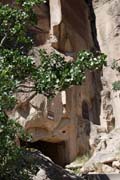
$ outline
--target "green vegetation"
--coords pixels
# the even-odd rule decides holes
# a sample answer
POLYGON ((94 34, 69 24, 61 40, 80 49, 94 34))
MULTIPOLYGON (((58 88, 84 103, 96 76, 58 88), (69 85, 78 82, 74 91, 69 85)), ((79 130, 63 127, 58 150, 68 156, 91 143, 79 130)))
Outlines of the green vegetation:
POLYGON ((91 155, 90 153, 85 153, 84 155, 80 156, 78 156, 72 164, 73 164, 73 168, 72 166, 71 164, 70 170, 75 174, 78 175, 80 174, 80 170, 86 162, 90 159, 91 155))
POLYGON ((94 55, 90 52, 83 51, 78 53, 76 61, 72 62, 65 62, 63 57, 58 54, 54 53, 47 55, 45 51, 40 50, 40 59, 41 65, 38 67, 36 67, 32 58, 28 56, 28 52, 32 47, 34 43, 32 38, 29 33, 29 28, 35 25, 36 21, 36 15, 32 12, 32 7, 40 3, 45 2, 44 0, 16 0, 16 6, 10 5, 4 5, 0 4, 0 179, 11 180, 26 180, 32 178, 32 174, 36 172, 37 169, 33 167, 32 163, 27 163, 24 158, 25 148, 18 147, 16 143, 16 138, 19 137, 22 139, 26 139, 27 138, 22 128, 15 120, 9 119, 6 112, 15 107, 16 101, 14 93, 23 91, 22 87, 25 81, 32 81, 33 83, 32 89, 28 86, 28 92, 33 91, 37 93, 41 93, 48 97, 52 97, 56 95, 58 91, 68 88, 72 85, 80 85, 85 78, 85 74, 86 70, 94 70, 100 68, 107 63, 105 60, 106 56, 103 54, 98 54, 94 55))
POLYGON ((44 51, 42 50, 40 50, 40 56, 41 64, 39 68, 36 71, 34 79, 35 81, 35 88, 37 91, 38 92, 43 94, 48 97, 52 97, 53 96, 59 91, 65 90, 66 89, 73 85, 81 85, 83 81, 84 81, 86 76, 85 74, 86 70, 96 70, 102 68, 103 65, 106 65, 106 60, 105 62, 106 57, 104 54, 100 53, 96 54, 96 55, 90 52, 84 51, 78 53, 75 61, 69 62, 65 62, 65 59, 58 54, 57 54, 54 52, 49 55, 44 51))
POLYGON ((91 155, 90 153, 86 153, 81 156, 78 156, 75 161, 76 164, 84 164, 90 159, 91 155))
POLYGON ((120 81, 116 81, 112 84, 113 86, 113 90, 116 91, 120 90, 120 81))
POLYGON ((28 51, 32 46, 33 42, 30 36, 29 37, 28 29, 30 25, 34 24, 34 20, 35 16, 31 9, 32 7, 32 1, 19 1, 19 6, 24 6, 20 9, 9 5, 4 5, 0 4, 0 179, 9 180, 26 180, 31 179, 33 174, 38 170, 33 166, 32 162, 29 164, 25 158, 25 148, 19 147, 16 143, 17 138, 20 137, 25 140, 27 137, 22 128, 16 121, 8 118, 6 111, 11 109, 15 106, 16 100, 14 96, 18 85, 31 75, 33 69, 33 63, 29 56, 27 56, 28 51), (30 4, 28 3, 31 2, 29 10, 25 5, 26 3, 30 4))
MULTIPOLYGON (((120 73, 120 64, 119 66, 120 59, 116 60, 114 60, 112 65, 112 69, 115 70, 120 73)), ((113 90, 116 91, 120 90, 120 80, 116 81, 112 84, 113 86, 113 90)))

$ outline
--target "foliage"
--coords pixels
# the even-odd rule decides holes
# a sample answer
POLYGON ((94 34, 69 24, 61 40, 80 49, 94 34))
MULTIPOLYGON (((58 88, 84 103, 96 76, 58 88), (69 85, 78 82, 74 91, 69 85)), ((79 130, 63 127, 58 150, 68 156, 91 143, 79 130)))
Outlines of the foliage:
POLYGON ((16 0, 17 3, 20 3, 23 8, 27 11, 33 10, 32 9, 34 5, 39 5, 41 3, 46 3, 47 0, 16 0))
POLYGON ((4 5, 0 4, 0 27, 1 25, 0 32, 0 41, 1 39, 0 47, 10 49, 19 49, 21 53, 25 53, 26 52, 32 47, 33 41, 29 35, 28 30, 28 28, 36 23, 36 17, 32 9, 33 6, 46 1, 42 0, 16 0, 19 6, 13 7, 9 5, 4 5), (19 7, 21 4, 21 10, 19 7))
POLYGON ((114 60, 111 67, 113 70, 117 70, 119 73, 120 71, 119 58, 118 60, 114 60))
MULTIPOLYGON (((4 5, 0 4, 0 22, 1 26, 0 31, 0 178, 6 180, 10 179, 14 180, 15 179, 31 179, 31 173, 36 172, 31 164, 28 165, 25 161, 21 161, 24 155, 24 149, 16 145, 16 137, 20 137, 24 139, 26 136, 22 128, 18 123, 11 119, 7 116, 6 111, 13 108, 16 104, 16 100, 14 94, 18 91, 22 91, 22 86, 24 82, 29 81, 33 82, 33 85, 31 91, 36 91, 37 93, 41 93, 48 97, 52 97, 57 94, 57 92, 68 88, 72 85, 80 85, 85 78, 85 74, 86 70, 91 70, 100 68, 107 63, 105 61, 106 56, 103 54, 98 54, 94 55, 90 52, 83 51, 78 53, 76 61, 69 62, 65 62, 65 58, 54 52, 49 55, 44 51, 40 50, 40 61, 41 63, 39 67, 36 67, 32 58, 28 56, 28 52, 31 48, 33 44, 32 38, 29 34, 29 27, 34 26, 36 21, 34 12, 33 12, 31 7, 45 1, 43 0, 16 0, 17 6, 4 5)), ((29 93, 29 87, 27 87, 28 91, 29 93)))
POLYGON ((32 174, 36 172, 36 167, 32 167, 32 161, 31 164, 27 164, 25 157, 25 149, 18 146, 16 142, 17 137, 20 137, 25 140, 27 136, 20 125, 14 120, 8 118, 6 111, 13 108, 16 102, 14 94, 18 85, 31 75, 32 71, 33 71, 34 67, 32 60, 27 54, 28 50, 32 47, 32 40, 28 33, 28 27, 32 24, 31 17, 35 13, 30 13, 31 11, 32 3, 30 9, 22 9, 8 5, 4 5, 0 4, 0 179, 8 180, 19 180, 23 179, 24 180, 31 179, 32 174))
POLYGON ((87 152, 88 153, 84 153, 86 154, 79 156, 81 155, 77 156, 77 158, 72 162, 73 166, 73 168, 71 164, 70 170, 75 174, 78 175, 80 174, 80 170, 84 165, 91 157, 91 154, 87 152))
POLYGON ((0 22, 1 26, 0 31, 0 36, 1 42, 0 46, 3 48, 11 49, 15 49, 19 48, 21 51, 28 50, 32 44, 32 41, 29 36, 26 36, 27 30, 26 26, 28 26, 29 21, 29 17, 27 13, 24 11, 20 9, 16 9, 8 5, 2 6, 4 5, 0 5, 0 22))
POLYGON ((113 90, 116 91, 120 90, 120 81, 116 81, 112 84, 113 86, 113 90))
POLYGON ((74 162, 77 164, 79 164, 83 165, 90 159, 91 155, 89 152, 86 153, 81 156, 78 156, 75 160, 74 162))
MULTIPOLYGON (((120 59, 116 60, 114 60, 111 67, 112 69, 118 71, 120 74, 120 67, 119 63, 120 59)), ((120 81, 118 81, 120 80, 116 81, 112 84, 113 86, 113 90, 116 91, 120 90, 120 81)))
POLYGON ((36 168, 32 167, 31 165, 27 164, 24 157, 25 153, 25 149, 19 147, 16 143, 16 136, 20 134, 21 138, 26 138, 25 134, 23 131, 23 130, 20 125, 13 120, 8 120, 8 118, 4 113, 0 112, 0 179, 11 180, 15 180, 13 179, 19 180, 23 179, 24 180, 30 179, 31 176, 32 178, 32 173, 34 173, 36 172, 36 168))
POLYGON ((70 62, 66 62, 64 58, 58 54, 57 54, 54 52, 49 55, 44 51, 42 50, 40 50, 40 56, 41 64, 39 68, 37 70, 34 77, 33 78, 35 82, 35 87, 36 91, 43 94, 48 97, 53 96, 59 91, 66 90, 64 89, 68 88, 73 85, 81 85, 85 78, 86 74, 85 75, 86 70, 96 70, 102 68, 103 65, 106 65, 106 60, 105 62, 106 57, 105 55, 101 53, 96 55, 96 57, 93 53, 85 51, 79 52, 75 61, 70 62))

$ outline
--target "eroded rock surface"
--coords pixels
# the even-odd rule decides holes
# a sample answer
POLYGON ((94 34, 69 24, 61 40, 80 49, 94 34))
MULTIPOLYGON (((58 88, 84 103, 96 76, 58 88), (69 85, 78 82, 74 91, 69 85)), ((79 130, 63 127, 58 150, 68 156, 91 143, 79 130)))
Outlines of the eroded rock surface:
MULTIPOLYGON (((64 165, 74 160, 77 155, 85 153, 91 149, 95 153, 85 166, 85 168, 90 167, 89 171, 94 171, 94 166, 90 164, 103 164, 98 167, 103 172, 120 172, 118 150, 120 147, 118 138, 119 130, 114 131, 108 136, 105 131, 109 132, 115 127, 119 127, 120 125, 119 121, 120 117, 119 108, 120 110, 120 98, 119 92, 114 92, 112 88, 112 84, 115 80, 119 80, 120 78, 117 72, 112 70, 111 65, 114 59, 120 59, 120 48, 119 44, 120 40, 120 4, 119 0, 93 0, 94 12, 93 11, 90 1, 78 0, 68 0, 70 1, 58 0, 55 1, 51 0, 48 3, 33 8, 38 18, 38 23, 35 28, 31 28, 31 32, 35 32, 36 36, 36 47, 32 48, 36 64, 37 65, 39 61, 39 54, 38 52, 40 48, 46 48, 47 52, 55 51, 62 54, 68 62, 72 58, 74 58, 79 50, 96 50, 96 42, 97 42, 102 52, 108 55, 108 67, 103 68, 103 74, 100 80, 100 72, 87 72, 87 76, 86 80, 81 87, 79 86, 69 88, 65 93, 60 93, 51 101, 41 94, 22 93, 16 95, 18 99, 18 103, 15 109, 10 113, 8 113, 10 117, 14 117, 23 126, 25 130, 31 133, 32 137, 32 142, 43 141, 46 143, 51 144, 50 149, 56 146, 56 156, 60 160, 59 164, 64 165), (97 40, 96 38, 94 13, 95 12, 96 20, 97 40), (98 128, 101 132, 101 140, 98 134, 98 128), (112 146, 115 140, 115 147, 112 146), (100 129, 97 125, 101 125, 100 129), (66 112, 64 113, 64 108, 66 112)), ((12 0, 10 1, 2 1, 2 3, 7 2, 13 2, 12 0)), ((44 169, 39 173, 45 174, 44 169)), ((31 81, 27 83, 31 86, 31 81)))
POLYGON ((89 160, 84 166, 82 169, 82 171, 87 172, 108 173, 120 173, 120 129, 118 128, 119 129, 115 129, 110 133, 103 136, 95 151, 93 155, 89 160))
MULTIPOLYGON (((115 179, 110 177, 110 178, 106 175, 103 174, 99 175, 100 174, 96 175, 95 174, 91 175, 88 175, 86 174, 78 176, 65 170, 59 166, 53 163, 50 159, 39 152, 40 153, 36 153, 36 152, 32 154, 30 154, 30 159, 32 155, 33 161, 35 161, 37 166, 39 169, 39 170, 36 176, 34 176, 33 180, 113 180, 115 179)), ((116 180, 118 180, 117 178, 116 180)), ((28 157, 29 159, 29 156, 28 157)))
MULTIPOLYGON (((99 124, 100 102, 100 74, 99 72, 95 73, 87 72, 87 76, 86 80, 81 87, 77 86, 69 88, 65 93, 65 97, 61 92, 51 101, 42 95, 38 94, 36 95, 29 93, 23 93, 17 94, 18 102, 17 106, 13 111, 10 116, 16 119, 23 126, 25 130, 31 133, 32 137, 32 142, 42 141, 55 144, 58 148, 56 149, 57 155, 63 162, 63 165, 68 163, 75 159, 78 154, 82 154, 90 150, 89 142, 89 138, 91 129, 90 123, 86 122, 91 121, 96 124, 99 124), (62 146, 59 146, 59 142, 63 144, 62 146), (64 113, 63 109, 66 109, 66 112, 64 113)), ((94 43, 91 31, 90 13, 88 5, 84 0, 78 1, 75 4, 74 0, 66 1, 61 1, 57 0, 55 4, 54 1, 50 0, 49 3, 33 8, 38 17, 38 23, 35 28, 31 29, 36 33, 36 47, 33 48, 33 54, 35 55, 36 65, 39 60, 39 54, 38 52, 40 48, 46 48, 48 52, 52 50, 62 54, 68 60, 75 57, 77 52, 84 49, 89 50, 94 49, 94 43), (56 13, 56 8, 58 8, 58 14, 54 15, 56 13)))
POLYGON ((108 55, 108 59, 107 57, 108 66, 103 69, 103 78, 102 76, 103 91, 101 95, 102 102, 101 105, 101 125, 109 129, 110 128, 116 126, 114 127, 119 127, 120 125, 119 121, 120 117, 119 108, 120 110, 120 103, 119 92, 117 92, 113 91, 112 84, 115 81, 120 80, 120 78, 119 73, 114 70, 112 70, 111 66, 113 62, 114 59, 117 60, 120 58, 120 4, 119 0, 94 0, 93 2, 95 14, 96 16, 96 21, 97 37, 101 51, 108 55))
POLYGON ((47 157, 40 153, 34 153, 30 155, 34 156, 33 157, 33 161, 36 161, 37 163, 36 165, 38 166, 39 170, 37 174, 33 179, 34 180, 71 180, 73 179, 78 180, 82 180, 82 179, 79 175, 79 177, 71 173, 70 173, 59 166, 53 163, 53 161, 52 161, 47 157))

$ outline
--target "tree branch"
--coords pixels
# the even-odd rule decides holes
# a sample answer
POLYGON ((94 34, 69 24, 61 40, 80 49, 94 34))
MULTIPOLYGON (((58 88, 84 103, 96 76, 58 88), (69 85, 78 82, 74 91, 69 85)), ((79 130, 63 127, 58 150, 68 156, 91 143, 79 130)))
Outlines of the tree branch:
POLYGON ((0 43, 0 47, 2 47, 3 44, 7 37, 7 34, 5 34, 5 35, 2 39, 0 43))
POLYGON ((45 31, 37 26, 33 26, 32 29, 36 29, 41 33, 49 33, 49 31, 45 31))
POLYGON ((34 89, 28 90, 29 91, 25 90, 19 89, 15 91, 18 93, 29 93, 35 91, 34 89))
POLYGON ((22 84, 19 85, 15 88, 22 88, 20 87, 31 89, 31 88, 35 88, 35 86, 29 86, 22 84))

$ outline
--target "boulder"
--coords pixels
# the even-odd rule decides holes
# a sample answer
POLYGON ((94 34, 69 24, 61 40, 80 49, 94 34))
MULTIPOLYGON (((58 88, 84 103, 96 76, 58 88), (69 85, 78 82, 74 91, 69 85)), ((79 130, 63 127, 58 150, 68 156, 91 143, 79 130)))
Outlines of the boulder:
POLYGON ((85 164, 81 170, 85 172, 90 172, 97 171, 99 173, 100 173, 102 169, 103 174, 104 173, 108 173, 108 171, 115 172, 120 172, 118 171, 120 164, 119 165, 120 157, 120 150, 119 152, 120 146, 120 128, 116 129, 115 129, 103 139, 101 141, 98 145, 95 152, 94 151, 93 155, 85 164), (110 169, 111 167, 111 171, 110 169))

